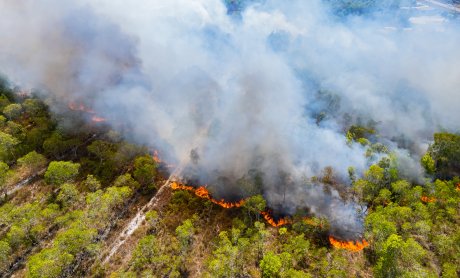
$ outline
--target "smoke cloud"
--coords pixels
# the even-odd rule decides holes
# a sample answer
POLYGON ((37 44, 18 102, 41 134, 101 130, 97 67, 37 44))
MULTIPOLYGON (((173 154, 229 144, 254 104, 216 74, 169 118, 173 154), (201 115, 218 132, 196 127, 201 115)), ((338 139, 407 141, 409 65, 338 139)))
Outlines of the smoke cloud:
POLYGON ((347 168, 353 166, 360 174, 376 159, 365 158, 365 148, 358 144, 347 145, 344 130, 352 124, 372 124, 380 135, 373 140, 386 144, 400 159, 400 168, 405 175, 414 177, 422 175, 417 159, 425 150, 433 132, 441 130, 459 131, 460 123, 454 115, 460 104, 460 62, 458 20, 442 11, 430 10, 427 16, 420 7, 383 8, 359 15, 338 15, 325 1, 248 1, 243 9, 230 5, 230 9, 220 0, 121 1, 115 0, 72 1, 66 0, 7 0, 0 3, 0 72, 24 88, 39 88, 44 96, 61 102, 80 101, 91 107, 115 127, 129 127, 128 139, 158 148, 168 160, 183 166, 183 177, 200 184, 208 184, 218 197, 241 197, 250 193, 263 193, 270 207, 282 214, 293 214, 298 209, 308 208, 315 215, 329 218, 333 231, 347 236, 361 232, 361 223, 356 204, 343 200, 338 191, 310 178, 321 175, 326 167, 333 167, 336 178, 347 187, 347 168))

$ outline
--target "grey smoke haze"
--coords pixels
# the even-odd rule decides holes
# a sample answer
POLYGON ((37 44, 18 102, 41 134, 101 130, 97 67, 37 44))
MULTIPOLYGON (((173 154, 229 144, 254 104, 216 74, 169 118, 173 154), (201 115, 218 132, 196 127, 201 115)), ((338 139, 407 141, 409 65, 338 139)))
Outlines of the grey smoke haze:
POLYGON ((131 127, 130 139, 159 148, 167 159, 184 165, 188 174, 194 176, 199 183, 208 184, 219 194, 240 195, 242 178, 251 179, 260 174, 263 180, 262 192, 271 206, 283 213, 294 213, 297 208, 309 207, 314 214, 330 218, 334 230, 361 230, 355 204, 342 201, 336 191, 326 192, 321 184, 305 184, 304 179, 320 174, 326 166, 332 166, 339 178, 346 179, 348 166, 354 166, 360 174, 371 162, 364 155, 365 149, 357 144, 347 145, 343 131, 347 117, 350 123, 375 121, 381 140, 400 156, 401 169, 408 175, 419 176, 418 156, 425 150, 433 132, 440 130, 459 131, 460 123, 455 115, 460 103, 460 50, 460 35, 458 21, 445 19, 439 14, 435 23, 424 24, 426 19, 415 16, 418 11, 414 9, 405 10, 409 19, 406 23, 395 21, 391 9, 367 16, 335 17, 322 1, 268 1, 248 6, 238 19, 229 15, 221 0, 120 1, 112 0, 58 1, 7 0, 0 3, 0 70, 14 82, 26 88, 38 88, 63 103, 74 100, 85 102, 116 127, 122 125, 131 127), (313 114, 319 111, 327 111, 327 101, 318 98, 318 90, 331 92, 338 101, 325 119, 318 124, 313 114), (191 162, 190 154, 193 149, 200 159, 191 162))

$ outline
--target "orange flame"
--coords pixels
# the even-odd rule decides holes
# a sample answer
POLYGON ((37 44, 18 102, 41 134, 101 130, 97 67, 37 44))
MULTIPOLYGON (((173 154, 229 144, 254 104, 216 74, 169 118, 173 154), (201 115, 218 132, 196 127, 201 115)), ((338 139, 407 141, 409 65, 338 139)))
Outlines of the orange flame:
POLYGON ((160 159, 158 150, 154 150, 153 153, 153 160, 158 163, 158 164, 162 162, 162 160, 160 159))
POLYGON ((270 211, 262 211, 261 214, 263 217, 270 225, 274 227, 278 227, 286 225, 291 223, 291 220, 288 218, 282 218, 276 221, 272 216, 270 211))
POLYGON ((82 103, 77 103, 73 101, 68 103, 68 108, 71 110, 76 111, 80 111, 92 114, 93 114, 97 113, 93 110, 87 107, 82 103))
POLYGON ((153 150, 153 159, 157 164, 161 164, 167 167, 168 168, 173 168, 176 166, 173 164, 168 164, 163 161, 160 157, 159 152, 158 150, 153 150))
POLYGON ((421 201, 427 203, 431 203, 436 201, 436 198, 434 197, 422 196, 421 199, 421 201))
POLYGON ((329 240, 332 246, 339 249, 344 249, 355 252, 358 252, 369 246, 369 243, 365 240, 361 241, 363 242, 355 241, 357 242, 349 241, 343 241, 333 238, 335 237, 329 236, 329 240))
POLYGON ((459 182, 456 186, 456 191, 460 191, 460 184, 459 182))
POLYGON ((171 188, 174 190, 185 190, 193 192, 197 197, 211 201, 211 202, 220 206, 227 209, 240 207, 245 203, 245 199, 243 199, 237 202, 227 202, 223 199, 219 200, 213 199, 206 187, 202 186, 196 189, 194 187, 190 186, 183 185, 175 181, 171 183, 171 188))
POLYGON ((171 184, 171 188, 174 190, 181 190, 194 191, 194 188, 190 186, 186 186, 179 183, 175 181, 174 180, 171 184))

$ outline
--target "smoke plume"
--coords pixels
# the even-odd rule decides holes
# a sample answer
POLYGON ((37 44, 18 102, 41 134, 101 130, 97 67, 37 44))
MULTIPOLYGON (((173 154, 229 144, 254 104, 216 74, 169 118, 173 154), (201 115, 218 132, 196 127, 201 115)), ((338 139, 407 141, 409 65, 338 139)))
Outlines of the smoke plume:
POLYGON ((351 124, 371 125, 379 131, 374 141, 383 143, 399 156, 401 173, 414 177, 422 175, 418 162, 419 156, 425 151, 433 132, 441 130, 459 131, 460 123, 454 115, 460 103, 460 60, 458 22, 454 16, 433 9, 427 16, 417 7, 383 7, 361 14, 339 14, 331 5, 331 1, 282 1, 278 0, 246 1, 245 7, 216 0, 123 1, 119 0, 72 1, 68 0, 5 0, 0 3, 0 72, 22 87, 39 89, 43 96, 64 103, 79 101, 91 107, 116 128, 129 127, 128 139, 160 149, 167 160, 183 166, 183 177, 198 184, 208 184, 218 197, 240 197, 252 193, 263 193, 270 207, 282 214, 292 214, 307 207, 314 215, 330 218, 333 231, 344 234, 360 232, 361 223, 356 204, 342 200, 338 191, 311 177, 322 175, 327 167, 332 167, 336 179, 345 187, 349 186, 346 169, 351 166, 361 173, 378 158, 366 158, 364 146, 347 143, 344 132, 351 124))

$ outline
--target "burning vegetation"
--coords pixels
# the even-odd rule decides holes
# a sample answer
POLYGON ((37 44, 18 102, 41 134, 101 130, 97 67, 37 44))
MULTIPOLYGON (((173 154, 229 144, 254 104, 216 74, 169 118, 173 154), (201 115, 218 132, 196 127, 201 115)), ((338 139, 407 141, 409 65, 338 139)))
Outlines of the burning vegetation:
POLYGON ((197 197, 208 200, 215 204, 227 209, 240 207, 244 204, 245 200, 243 199, 239 201, 235 202, 227 202, 223 199, 219 200, 213 198, 210 193, 205 186, 201 186, 197 188, 190 186, 183 185, 175 181, 171 183, 171 188, 174 190, 184 190, 193 192, 197 197))
POLYGON ((271 226, 275 227, 279 227, 290 224, 292 223, 291 219, 287 218, 289 217, 280 218, 276 220, 273 216, 271 211, 269 210, 265 211, 260 212, 263 217, 271 226))
POLYGON ((422 202, 427 203, 432 203, 436 201, 436 198, 435 197, 423 196, 420 198, 422 202))
POLYGON ((337 239, 332 236, 329 236, 329 240, 330 244, 336 248, 350 250, 348 251, 358 252, 369 246, 369 243, 365 240, 360 241, 362 242, 356 241, 344 241, 337 239))
POLYGON ((78 111, 86 113, 92 115, 91 120, 94 123, 98 123, 104 122, 108 121, 104 118, 97 115, 96 116, 96 111, 86 106, 82 103, 78 103, 74 101, 72 101, 67 104, 68 108, 73 111, 78 111))
MULTIPOLYGON (((173 190, 183 190, 192 192, 198 197, 204 199, 209 200, 213 203, 227 209, 241 207, 245 202, 245 198, 237 202, 227 202, 223 199, 219 200, 214 199, 209 192, 205 186, 201 186, 197 188, 190 186, 184 185, 174 180, 170 185, 173 190)), ((329 236, 329 240, 332 246, 337 248, 344 249, 351 251, 356 252, 360 251, 369 245, 366 240, 358 241, 342 241, 334 238, 333 236, 329 236)), ((273 212, 269 209, 260 212, 264 219, 267 223, 274 227, 279 227, 291 224, 293 224, 293 220, 288 217, 284 217, 276 219, 273 215, 273 212)), ((317 222, 310 218, 304 217, 302 220, 307 224, 314 226, 322 227, 322 224, 317 222)))

